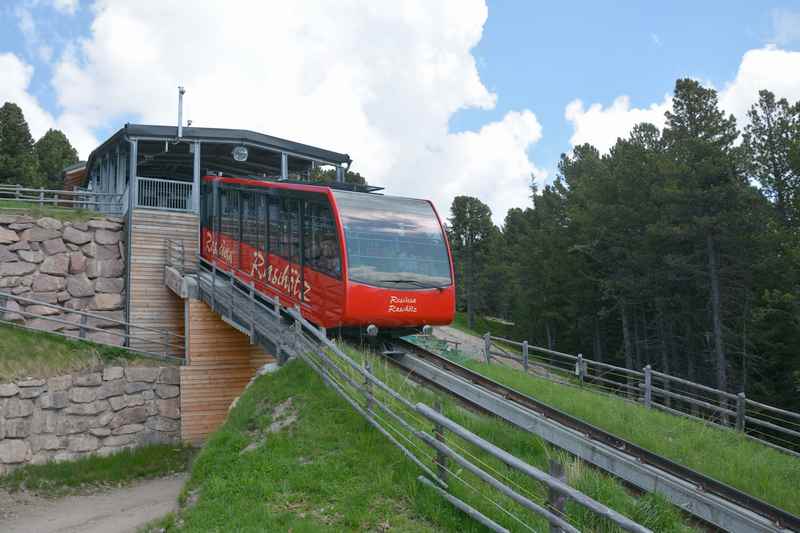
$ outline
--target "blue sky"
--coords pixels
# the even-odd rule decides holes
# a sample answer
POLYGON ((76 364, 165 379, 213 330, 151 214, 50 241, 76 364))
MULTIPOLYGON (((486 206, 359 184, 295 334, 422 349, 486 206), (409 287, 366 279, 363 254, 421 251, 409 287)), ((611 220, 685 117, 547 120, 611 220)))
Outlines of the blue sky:
POLYGON ((299 2, 268 0, 236 6, 215 0, 193 0, 191 11, 180 0, 5 0, 0 8, 0 99, 19 102, 36 137, 50 127, 63 128, 83 156, 126 121, 174 123, 176 85, 187 86, 187 115, 197 125, 249 128, 352 154, 358 170, 397 194, 431 197, 443 211, 457 193, 484 198, 500 223, 507 208, 528 206, 530 175, 542 184, 553 180, 559 156, 579 142, 590 142, 604 150, 640 120, 660 123, 676 78, 690 76, 719 89, 721 106, 741 119, 761 87, 793 100, 800 100, 800 1, 540 2, 513 0, 446 0, 299 2))
MULTIPOLYGON (((473 129, 490 119, 496 119, 510 109, 529 108, 535 112, 543 127, 544 137, 533 149, 541 165, 552 172, 561 153, 569 150, 572 128, 564 118, 564 108, 574 98, 607 104, 620 94, 629 95, 633 106, 644 106, 661 99, 672 90, 676 79, 686 76, 712 82, 717 88, 733 78, 745 52, 776 40, 774 18, 782 11, 800 13, 800 1, 767 2, 753 1, 673 1, 660 3, 640 1, 600 2, 534 2, 513 0, 489 2, 489 14, 482 39, 474 51, 482 81, 499 96, 496 108, 490 111, 470 110, 460 112, 451 119, 451 128, 455 130, 473 129)), ((783 43, 790 49, 800 50, 800 40, 790 39, 783 43)))

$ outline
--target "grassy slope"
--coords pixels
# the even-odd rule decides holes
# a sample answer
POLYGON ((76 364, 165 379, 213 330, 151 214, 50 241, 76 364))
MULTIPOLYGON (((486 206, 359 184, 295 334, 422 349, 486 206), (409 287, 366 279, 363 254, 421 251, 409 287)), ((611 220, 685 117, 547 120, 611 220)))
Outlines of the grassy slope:
POLYGON ((0 383, 23 377, 33 376, 38 377, 47 377, 94 368, 102 364, 137 365, 164 365, 169 363, 134 356, 125 350, 69 339, 56 335, 43 332, 36 332, 6 325, 0 325, 0 383))
POLYGON ((85 490, 113 486, 118 486, 142 479, 158 477, 187 470, 193 452, 191 448, 172 445, 152 445, 132 450, 126 450, 107 457, 86 457, 73 462, 50 463, 42 465, 29 465, 18 469, 0 479, 0 486, 10 491, 29 490, 46 497, 56 497, 81 492, 85 490))
POLYGON ((35 218, 50 217, 63 221, 83 222, 101 216, 96 212, 84 209, 76 209, 65 207, 58 207, 51 205, 40 206, 32 202, 21 202, 5 199, 0 199, 0 213, 27 215, 35 218))
POLYGON ((800 514, 800 493, 797 488, 800 477, 800 460, 748 439, 732 430, 704 424, 688 419, 649 409, 620 398, 563 385, 505 366, 495 364, 489 365, 464 357, 457 357, 457 362, 473 370, 652 451, 728 484, 796 514, 800 514))
MULTIPOLYGON (((240 399, 225 425, 211 437, 195 462, 186 492, 199 494, 196 504, 159 524, 169 530, 192 531, 401 531, 480 531, 484 530, 415 480, 420 471, 329 388, 303 363, 295 360, 275 374, 260 377, 240 399), (239 453, 271 423, 272 407, 291 397, 298 410, 298 420, 286 430, 266 436, 264 445, 251 452, 239 453)), ((617 482, 563 456, 571 484, 658 531, 688 531, 677 510, 656 496, 633 497, 617 482)), ((538 440, 495 419, 471 414, 445 399, 445 414, 531 463, 543 468, 555 453, 538 440)), ((377 360, 373 362, 375 373, 407 396, 431 404, 433 393, 407 383, 400 373, 377 360)), ((613 531, 609 526, 569 505, 567 510, 582 530, 613 531)), ((495 463, 490 466, 507 475, 541 500, 545 492, 532 481, 495 463)), ((451 479, 451 488, 458 496, 476 501, 466 488, 451 479)), ((546 529, 545 525, 528 514, 526 518, 536 529, 546 529)), ((497 518, 497 511, 478 506, 497 518)))

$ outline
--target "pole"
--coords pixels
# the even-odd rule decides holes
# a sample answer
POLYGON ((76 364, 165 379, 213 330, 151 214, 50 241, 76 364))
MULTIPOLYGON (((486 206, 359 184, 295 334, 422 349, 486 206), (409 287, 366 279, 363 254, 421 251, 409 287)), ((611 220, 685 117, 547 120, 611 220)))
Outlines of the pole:
MULTIPOLYGON (((438 475, 441 480, 447 482, 447 455, 440 450, 437 450, 436 462, 438 475)), ((436 440, 442 443, 445 443, 444 434, 444 426, 438 422, 434 422, 434 436, 436 440)), ((442 402, 441 397, 437 397, 434 406, 435 409, 441 416, 442 412, 442 402)))
POLYGON ((576 374, 579 378, 580 386, 582 387, 584 383, 584 366, 582 354, 579 353, 577 356, 576 365, 576 374))
POLYGON ((525 342, 524 340, 522 344, 523 364, 523 368, 526 373, 528 370, 529 347, 527 339, 525 342))
POLYGON ((745 432, 746 410, 746 397, 744 392, 740 392, 737 396, 736 403, 736 430, 740 432, 745 432))
MULTIPOLYGON (((555 515, 560 517, 564 516, 564 511, 566 500, 566 496, 550 487, 548 490, 548 507, 555 515)), ((549 475, 554 478, 562 482, 566 482, 566 478, 563 466, 560 462, 554 459, 550 459, 549 464, 549 475)), ((560 533, 563 531, 556 523, 550 522, 550 533, 560 533)))
POLYGON ((652 370, 651 365, 647 365, 644 369, 644 404, 646 408, 651 408, 652 404, 652 370))
POLYGON ((491 352, 490 354, 491 346, 491 340, 490 333, 487 332, 484 336, 484 348, 486 363, 489 364, 491 363, 491 352))

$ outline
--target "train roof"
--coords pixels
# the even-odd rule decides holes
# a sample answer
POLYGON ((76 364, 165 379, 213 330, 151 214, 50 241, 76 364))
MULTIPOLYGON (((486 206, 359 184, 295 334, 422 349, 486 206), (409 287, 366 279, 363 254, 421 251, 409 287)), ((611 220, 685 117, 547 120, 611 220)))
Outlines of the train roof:
POLYGON ((335 190, 340 190, 365 193, 374 193, 384 190, 384 187, 365 184, 341 182, 330 181, 310 180, 273 179, 250 175, 237 175, 226 173, 208 174, 210 176, 220 178, 248 179, 268 183, 275 183, 291 185, 326 187, 335 190))

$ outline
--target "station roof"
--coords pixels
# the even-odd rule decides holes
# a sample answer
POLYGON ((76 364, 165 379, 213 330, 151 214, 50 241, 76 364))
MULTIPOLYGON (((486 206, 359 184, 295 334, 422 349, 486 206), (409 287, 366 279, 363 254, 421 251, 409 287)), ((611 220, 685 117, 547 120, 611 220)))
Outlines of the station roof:
MULTIPOLYGON (((352 161, 348 154, 339 153, 308 145, 248 130, 198 127, 183 127, 182 132, 182 141, 199 141, 203 143, 247 143, 270 150, 287 153, 301 157, 339 165, 348 165, 352 161)), ((177 139, 178 130, 177 126, 135 124, 127 123, 99 146, 90 155, 87 162, 87 168, 91 169, 94 160, 126 138, 135 138, 153 141, 173 141, 177 139)))

